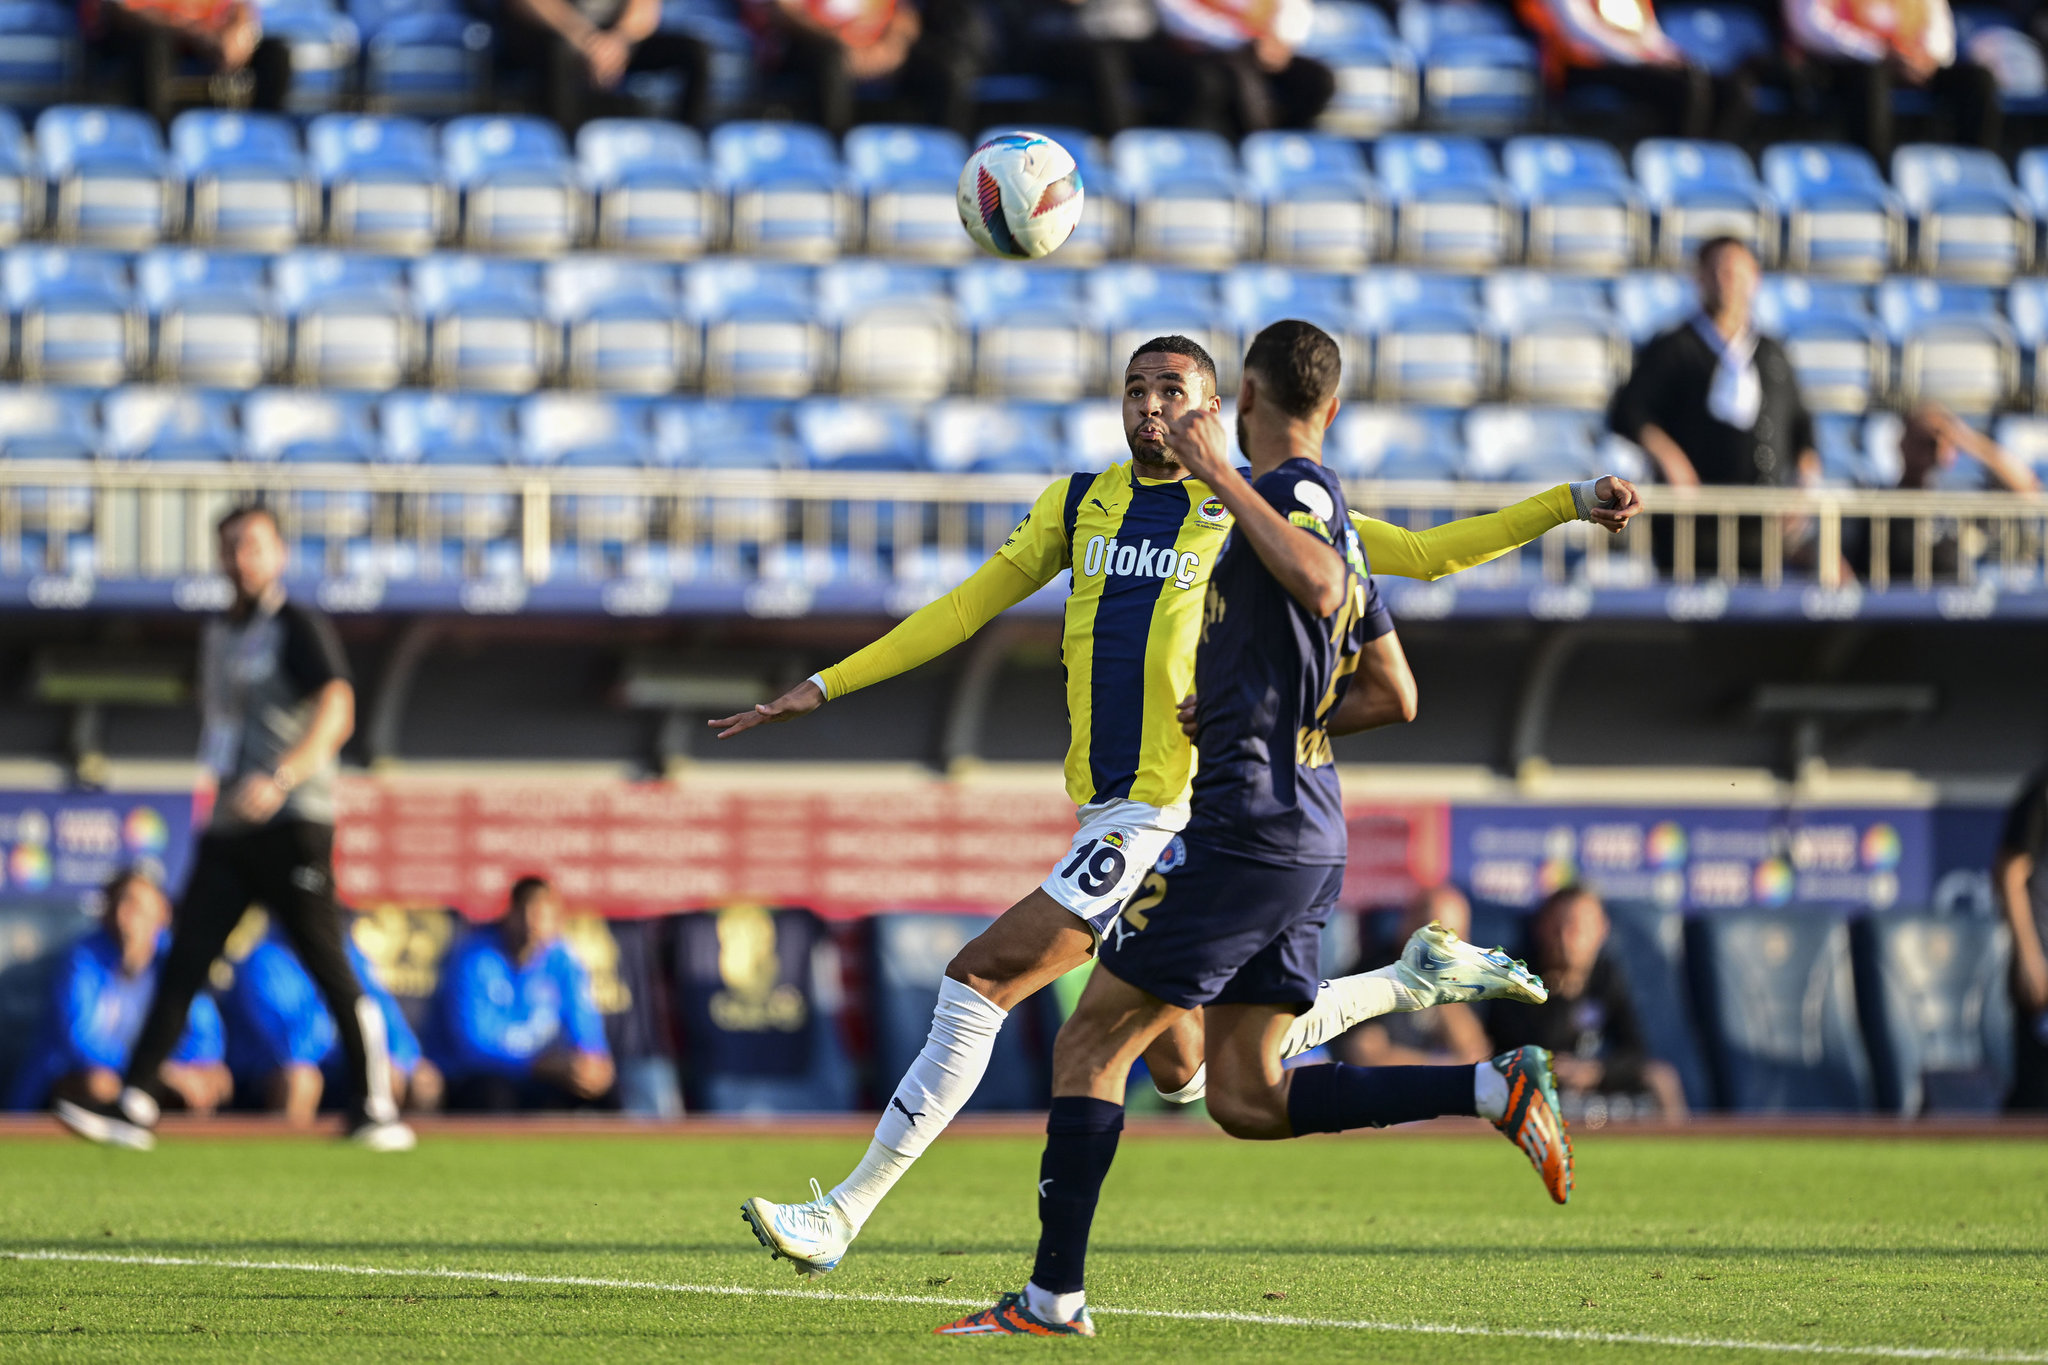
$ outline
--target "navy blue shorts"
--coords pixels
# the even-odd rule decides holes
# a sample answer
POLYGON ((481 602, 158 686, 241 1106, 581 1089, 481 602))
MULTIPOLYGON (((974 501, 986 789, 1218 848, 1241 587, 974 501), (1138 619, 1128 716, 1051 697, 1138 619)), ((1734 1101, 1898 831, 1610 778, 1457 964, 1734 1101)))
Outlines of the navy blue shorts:
POLYGON ((1104 932, 1099 962, 1116 977, 1171 1004, 1187 1008, 1210 1004, 1307 1005, 1315 999, 1320 985, 1319 954, 1321 931, 1342 889, 1343 865, 1273 865, 1222 852, 1182 835, 1175 838, 1119 916, 1104 932))

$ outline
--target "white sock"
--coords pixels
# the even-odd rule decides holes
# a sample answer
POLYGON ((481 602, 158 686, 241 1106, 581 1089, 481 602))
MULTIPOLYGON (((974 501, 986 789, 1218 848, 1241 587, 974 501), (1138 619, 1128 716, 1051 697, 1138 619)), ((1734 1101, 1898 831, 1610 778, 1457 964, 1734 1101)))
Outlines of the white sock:
POLYGON ((878 1124, 874 1140, 854 1172, 831 1192, 831 1198, 858 1230, 886 1194, 971 1097, 984 1074, 1007 1012, 958 981, 946 977, 942 981, 928 1041, 899 1083, 878 1124))
MULTIPOLYGON (((1161 1098, 1170 1103, 1181 1105, 1192 1103, 1205 1097, 1206 1091, 1206 1062, 1200 1064, 1190 1081, 1180 1089, 1173 1092, 1159 1091, 1161 1098)), ((1156 1077, 1153 1083, 1158 1090, 1156 1077)))
POLYGON ((1392 964, 1372 971, 1323 982, 1312 1007, 1296 1018, 1283 1043, 1282 1057, 1292 1057, 1315 1048, 1367 1020, 1390 1013, 1412 1011, 1426 1007, 1430 1003, 1416 996, 1398 974, 1398 964, 1392 964))
POLYGON ((1077 1317, 1085 1303, 1085 1291, 1056 1294, 1042 1289, 1033 1282, 1027 1282, 1023 1296, 1027 1310, 1044 1322, 1069 1323, 1077 1317))
POLYGON ((1506 1078, 1489 1060, 1475 1065, 1475 1104, 1479 1116, 1496 1122, 1506 1114, 1509 1098, 1509 1093, 1506 1078))

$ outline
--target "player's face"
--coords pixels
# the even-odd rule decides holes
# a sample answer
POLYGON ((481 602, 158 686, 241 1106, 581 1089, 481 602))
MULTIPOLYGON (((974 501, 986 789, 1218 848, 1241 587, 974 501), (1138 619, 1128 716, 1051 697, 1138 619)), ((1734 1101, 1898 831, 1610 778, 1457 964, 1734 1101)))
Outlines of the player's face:
POLYGON ((248 515, 230 524, 221 535, 221 557, 223 570, 240 597, 251 600, 261 596, 282 576, 285 563, 285 549, 276 525, 267 515, 248 515))
POLYGON ((1208 391, 1207 377, 1186 357, 1163 353, 1148 353, 1134 357, 1127 370, 1123 392, 1122 411, 1125 434, 1134 459, 1140 464, 1166 470, 1178 464, 1166 443, 1168 427, 1187 412, 1204 406, 1220 407, 1220 400, 1208 391))

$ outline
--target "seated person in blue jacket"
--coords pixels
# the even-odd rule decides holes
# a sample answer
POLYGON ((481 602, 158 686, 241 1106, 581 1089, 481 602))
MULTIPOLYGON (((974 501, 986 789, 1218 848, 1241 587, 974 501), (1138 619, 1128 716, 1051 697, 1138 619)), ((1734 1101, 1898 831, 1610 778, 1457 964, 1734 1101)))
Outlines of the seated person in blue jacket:
MULTIPOLYGON (((154 993, 160 963, 168 944, 169 902, 154 878, 137 868, 120 872, 103 890, 104 913, 100 928, 72 944, 59 959, 44 1016, 8 1097, 11 1109, 43 1109, 59 1098, 110 1104, 120 1091, 122 1075, 154 993)), ((202 993, 193 999, 185 1031, 158 1076, 158 1102, 208 1114, 230 1099, 233 1084, 223 1060, 223 1022, 212 998, 202 993)))
POLYGON ((499 921, 473 929, 445 958, 433 1005, 430 1051, 447 1079, 450 1108, 496 1112, 597 1101, 613 1088, 614 1066, 587 972, 562 942, 563 905, 555 889, 542 877, 523 877, 512 886, 507 913, 499 921))
MULTIPOLYGON (((331 1076, 338 1082, 344 1064, 338 1044, 338 1031, 321 994, 287 942, 260 911, 252 910, 235 937, 252 928, 257 936, 253 945, 238 960, 234 938, 227 949, 232 981, 219 995, 227 1036, 226 1058, 240 1094, 257 1107, 282 1113, 295 1125, 312 1121, 331 1076)), ((374 1002, 382 1019, 392 1068, 392 1096, 403 1106, 414 1110, 437 1108, 441 1093, 440 1073, 422 1058, 418 1039, 397 1004, 351 936, 344 944, 366 997, 374 1002)))

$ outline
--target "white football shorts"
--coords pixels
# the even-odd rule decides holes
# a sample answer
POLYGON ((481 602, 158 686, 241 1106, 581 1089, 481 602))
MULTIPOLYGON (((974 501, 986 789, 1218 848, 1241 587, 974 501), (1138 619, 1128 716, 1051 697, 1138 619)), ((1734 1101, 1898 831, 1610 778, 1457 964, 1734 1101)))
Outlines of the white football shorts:
POLYGON ((1078 813, 1080 827, 1066 853, 1041 885, 1046 894, 1086 922, 1098 939, 1188 822, 1187 806, 1163 808, 1122 798, 1081 807, 1078 813))

